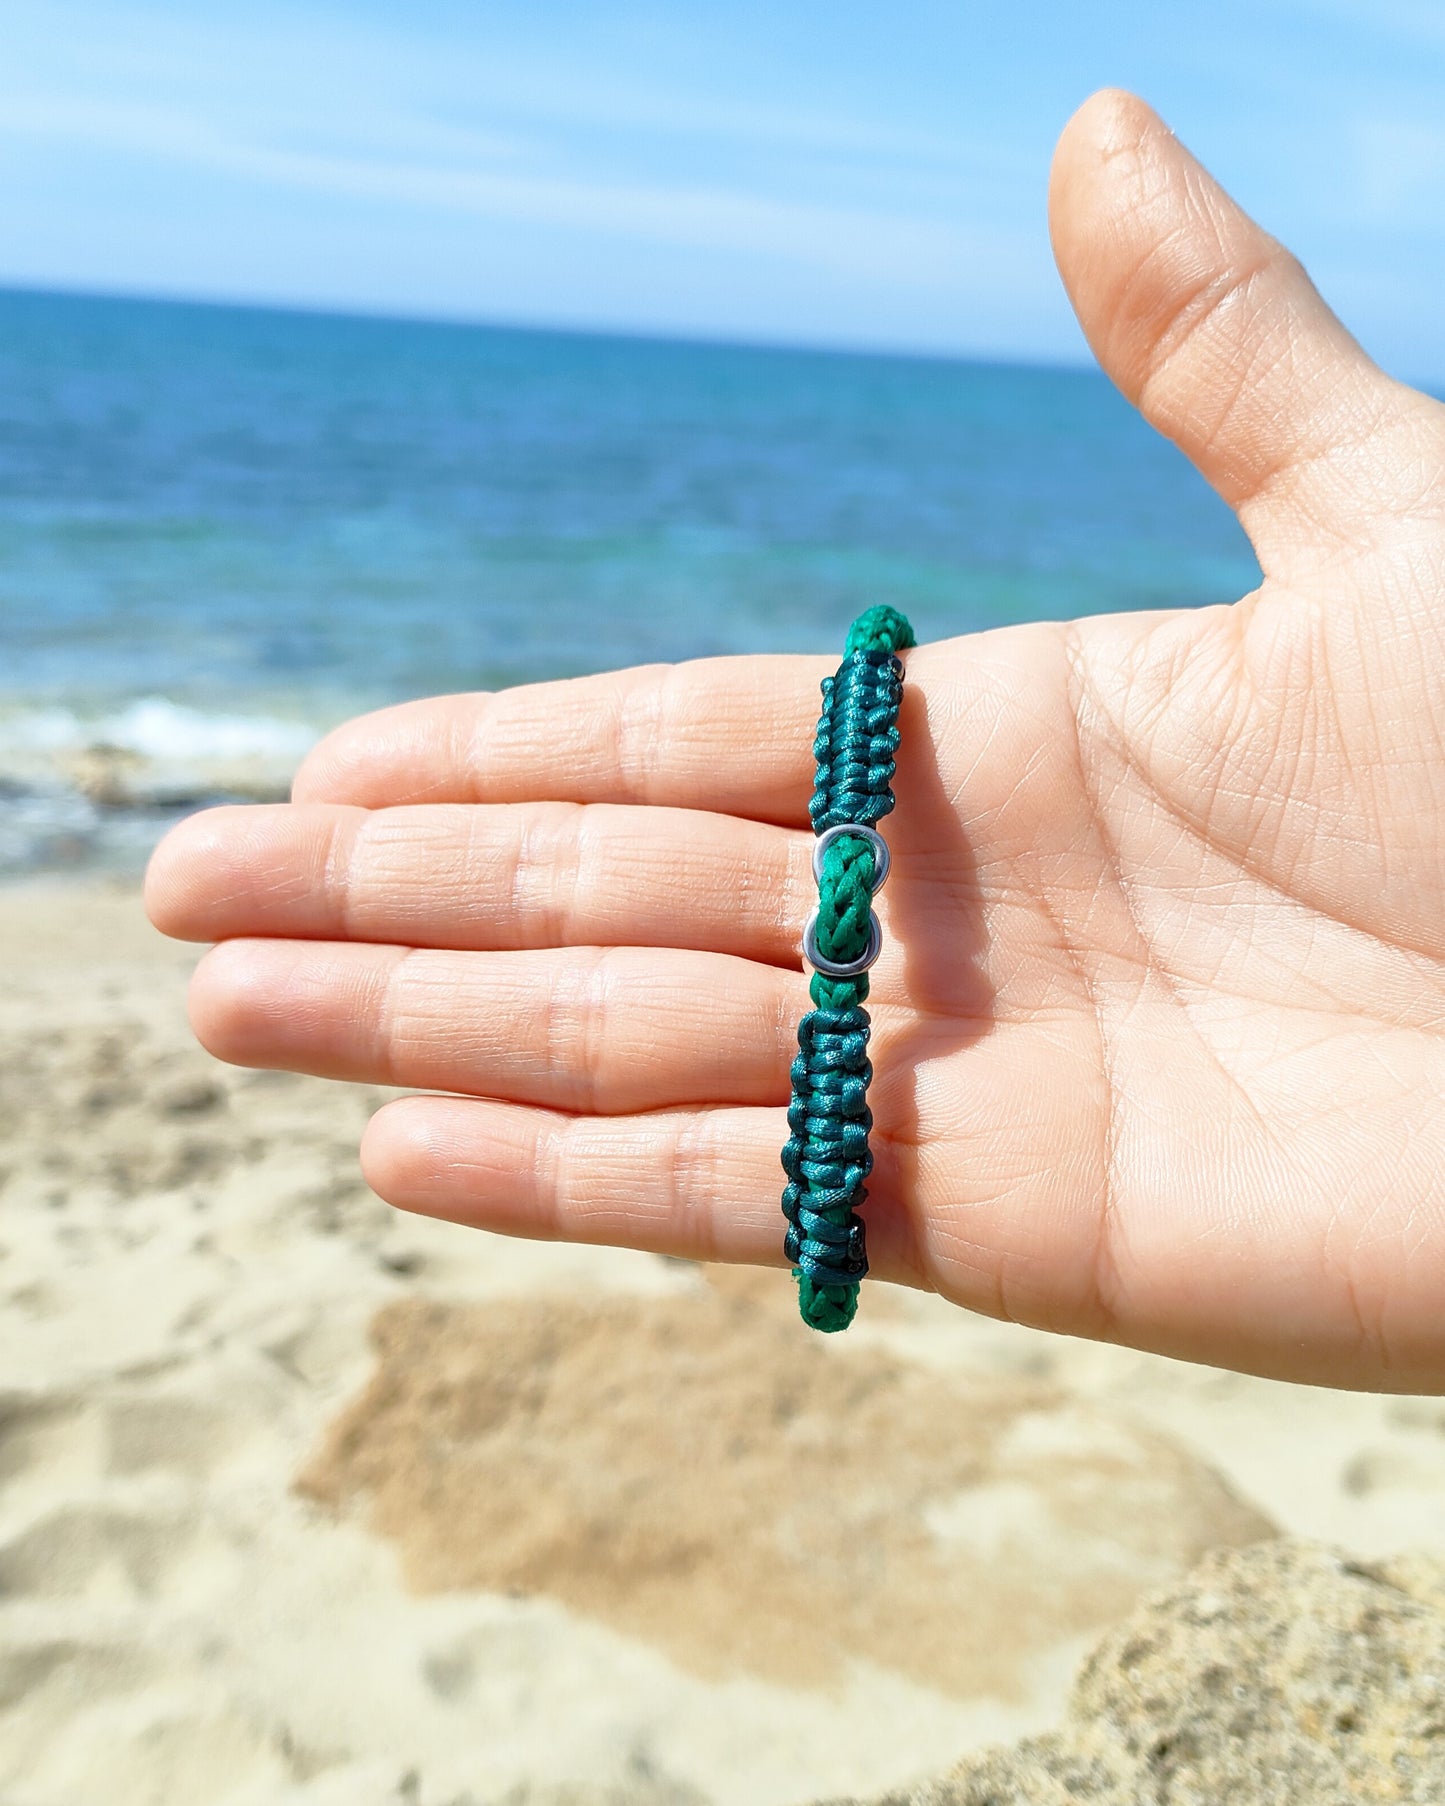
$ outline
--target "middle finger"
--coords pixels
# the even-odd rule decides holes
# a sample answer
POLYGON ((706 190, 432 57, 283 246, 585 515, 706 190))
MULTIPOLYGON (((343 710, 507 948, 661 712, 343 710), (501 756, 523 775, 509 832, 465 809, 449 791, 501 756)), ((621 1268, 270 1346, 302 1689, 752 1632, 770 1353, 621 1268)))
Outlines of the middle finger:
POLYGON ((179 938, 209 941, 248 936, 352 940, 480 950, 603 944, 692 948, 796 967, 801 924, 817 893, 809 872, 810 835, 732 816, 683 809, 551 802, 543 803, 399 806, 377 810, 326 804, 233 807, 209 810, 178 825, 152 859, 146 901, 157 926, 179 938))

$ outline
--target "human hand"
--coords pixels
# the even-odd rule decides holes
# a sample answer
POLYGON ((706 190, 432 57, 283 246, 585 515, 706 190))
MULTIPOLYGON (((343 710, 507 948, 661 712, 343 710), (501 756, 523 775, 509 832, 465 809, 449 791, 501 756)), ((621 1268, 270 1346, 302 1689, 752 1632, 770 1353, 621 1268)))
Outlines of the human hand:
MULTIPOLYGON (((1061 138, 1050 191, 1055 253, 1085 330, 1107 372, 1239 512, 1266 579, 1234 606, 1008 628, 908 652, 883 956, 872 974, 874 1165, 866 1208, 872 1269, 998 1316, 1240 1368, 1335 1384, 1445 1390, 1445 407, 1384 377, 1330 315, 1297 265, 1236 208, 1140 101, 1110 93, 1088 101, 1061 138)), ((200 961, 190 1003, 197 1035, 222 1059, 444 1092, 386 1104, 362 1144, 367 1179, 391 1203, 510 1233, 625 1244, 707 1259, 779 1263, 787 1075, 806 995, 797 942, 814 890, 806 812, 819 684, 837 655, 706 660, 399 706, 342 727, 307 759, 289 806, 216 810, 182 823, 154 856, 147 905, 166 933, 222 943, 200 961)))

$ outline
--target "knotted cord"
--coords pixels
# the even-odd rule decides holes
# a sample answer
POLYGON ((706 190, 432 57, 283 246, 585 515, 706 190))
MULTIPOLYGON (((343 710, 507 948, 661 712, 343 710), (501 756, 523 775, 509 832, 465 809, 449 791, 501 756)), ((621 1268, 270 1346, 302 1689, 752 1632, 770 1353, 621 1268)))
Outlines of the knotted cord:
MULTIPOLYGON (((788 1182, 781 1201, 789 1225, 784 1250, 793 1263, 803 1321, 824 1333, 845 1329, 856 1314, 860 1281, 868 1270, 864 1222, 858 1214, 872 1167, 867 1089, 873 1070, 866 1053, 870 1031, 867 970, 843 978, 815 969, 809 988, 814 1007, 798 1024, 799 1051, 791 1067, 790 1137, 781 1155, 788 1182)), ((822 683, 823 708, 813 748, 818 770, 809 812, 815 834, 844 825, 872 827, 892 810, 903 667, 897 654, 917 643, 905 616, 885 605, 869 609, 852 624, 839 670, 822 683)), ((876 876, 874 847, 865 837, 842 834, 823 849, 815 934, 817 952, 831 964, 854 964, 867 950, 876 876)))

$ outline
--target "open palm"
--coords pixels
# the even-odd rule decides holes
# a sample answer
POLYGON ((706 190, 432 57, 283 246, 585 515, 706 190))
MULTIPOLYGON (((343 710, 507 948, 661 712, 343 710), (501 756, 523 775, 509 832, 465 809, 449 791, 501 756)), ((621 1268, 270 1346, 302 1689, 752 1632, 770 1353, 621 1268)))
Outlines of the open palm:
MULTIPOLYGON (((1445 408, 1384 378, 1326 310, 1297 265, 1238 211, 1141 102, 1107 93, 1082 108, 1060 142, 1051 197, 1056 254, 1084 327, 1109 374, 1240 512, 1267 578, 1234 606, 1011 629, 922 646, 908 654, 883 958, 872 974, 874 1165, 866 1210, 874 1271, 1028 1323, 1294 1377, 1414 1389, 1445 1386, 1445 408)), ((406 705, 349 724, 311 755, 289 806, 215 811, 180 826, 155 856, 148 905, 168 933, 223 942, 200 963, 191 1002, 197 1033, 221 1057, 449 1093, 389 1103, 362 1148, 367 1177, 393 1203, 520 1234, 625 1243, 712 1259, 781 1262, 780 1153, 797 1019, 808 1004, 797 944, 813 891, 806 809, 819 685, 834 655, 720 659, 406 705)))

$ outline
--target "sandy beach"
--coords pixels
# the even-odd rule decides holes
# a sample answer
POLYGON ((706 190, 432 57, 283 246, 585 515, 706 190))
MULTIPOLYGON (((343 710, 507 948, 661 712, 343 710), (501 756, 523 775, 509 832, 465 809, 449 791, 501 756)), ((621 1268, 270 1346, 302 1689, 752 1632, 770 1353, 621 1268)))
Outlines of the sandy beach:
POLYGON ((129 882, 20 883, 0 893, 0 1267, 4 1434, 0 1442, 0 1797, 14 1806, 341 1806, 597 1806, 607 1801, 773 1806, 881 1789, 1054 1721, 1080 1653, 1097 1634, 1211 1550, 1290 1532, 1373 1558, 1435 1543, 1445 1474, 1445 1403, 1315 1392, 975 1320, 932 1299, 875 1285, 851 1334, 826 1342, 796 1325, 787 1276, 505 1240, 390 1212, 359 1179, 356 1139, 380 1092, 216 1065, 188 1038, 183 993, 193 953, 153 934, 129 882))

